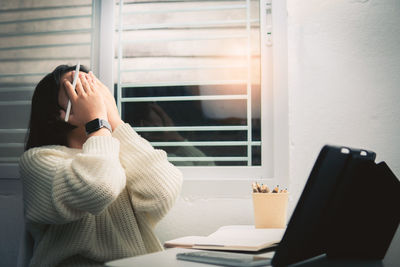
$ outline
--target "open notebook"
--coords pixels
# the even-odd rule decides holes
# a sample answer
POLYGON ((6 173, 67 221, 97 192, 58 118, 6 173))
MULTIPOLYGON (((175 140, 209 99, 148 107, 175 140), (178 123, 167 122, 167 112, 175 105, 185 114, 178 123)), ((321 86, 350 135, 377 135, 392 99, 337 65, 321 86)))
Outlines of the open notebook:
POLYGON ((167 241, 164 244, 165 248, 178 247, 199 249, 220 250, 245 251, 259 251, 259 250, 276 246, 281 240, 285 230, 284 228, 257 229, 252 225, 233 225, 231 226, 224 226, 220 228, 215 232, 208 236, 188 236, 167 241))

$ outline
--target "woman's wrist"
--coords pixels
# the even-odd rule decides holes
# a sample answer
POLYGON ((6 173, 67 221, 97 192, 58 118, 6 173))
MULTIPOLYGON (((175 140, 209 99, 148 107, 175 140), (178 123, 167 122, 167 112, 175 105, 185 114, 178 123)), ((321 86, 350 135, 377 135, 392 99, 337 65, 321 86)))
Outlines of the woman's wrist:
POLYGON ((111 120, 109 121, 112 128, 112 131, 116 131, 114 130, 117 129, 120 125, 124 123, 122 120, 123 119, 118 118, 118 119, 111 120))
POLYGON ((111 132, 108 129, 104 128, 100 128, 100 129, 96 131, 89 134, 88 137, 88 138, 94 136, 111 136, 111 132))

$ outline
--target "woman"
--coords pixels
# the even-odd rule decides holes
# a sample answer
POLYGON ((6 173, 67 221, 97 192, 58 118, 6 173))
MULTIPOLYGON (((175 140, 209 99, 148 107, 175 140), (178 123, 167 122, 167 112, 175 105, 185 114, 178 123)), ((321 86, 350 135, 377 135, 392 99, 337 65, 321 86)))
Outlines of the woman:
POLYGON ((109 91, 94 75, 83 68, 79 74, 75 91, 71 85, 75 68, 62 65, 43 78, 36 87, 32 100, 32 108, 26 150, 20 160, 20 170, 23 181, 25 213, 29 230, 34 240, 34 252, 29 266, 88 266, 101 264, 114 259, 144 254, 161 250, 162 246, 153 231, 155 225, 170 209, 179 193, 182 179, 180 171, 167 161, 166 152, 155 149, 135 132, 129 124, 122 123, 113 97, 109 91), (109 127, 84 127, 100 120, 109 122, 109 127), (68 100, 71 100, 72 110, 68 123, 64 121, 68 100))

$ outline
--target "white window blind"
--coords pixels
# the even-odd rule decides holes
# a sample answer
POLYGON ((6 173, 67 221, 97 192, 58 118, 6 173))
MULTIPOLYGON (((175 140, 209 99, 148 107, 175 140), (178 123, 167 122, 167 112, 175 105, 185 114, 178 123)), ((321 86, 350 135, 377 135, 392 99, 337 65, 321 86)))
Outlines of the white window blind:
POLYGON ((32 1, 24 0, 18 1, 2 0, 0 4, 0 131, 0 165, 3 171, 2 177, 9 178, 14 175, 19 157, 23 153, 25 137, 29 120, 31 104, 31 99, 35 87, 42 78, 60 64, 67 64, 74 65, 78 61, 91 68, 92 63, 91 59, 94 51, 94 9, 95 1, 88 0, 54 1, 32 1), (12 168, 11 172, 7 173, 12 168))
POLYGON ((247 0, 227 1, 222 0, 202 1, 140 1, 118 0, 115 7, 116 19, 116 29, 115 36, 116 50, 114 70, 115 92, 117 103, 123 119, 133 125, 134 129, 150 141, 153 145, 166 151, 170 161, 176 165, 210 177, 247 177, 250 171, 252 177, 267 177, 272 171, 271 97, 268 86, 271 85, 270 75, 271 69, 264 47, 266 42, 261 36, 267 36, 265 23, 266 9, 265 2, 247 0), (227 176, 227 170, 234 170, 235 173, 230 172, 227 176))

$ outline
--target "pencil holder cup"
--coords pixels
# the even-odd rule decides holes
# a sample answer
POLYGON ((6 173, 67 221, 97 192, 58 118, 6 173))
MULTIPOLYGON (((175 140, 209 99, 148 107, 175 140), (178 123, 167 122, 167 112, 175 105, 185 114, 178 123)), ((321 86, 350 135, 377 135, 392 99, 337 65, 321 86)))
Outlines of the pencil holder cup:
POLYGON ((286 225, 287 210, 288 200, 288 193, 252 193, 253 201, 254 214, 255 224, 255 228, 284 228, 286 225))

